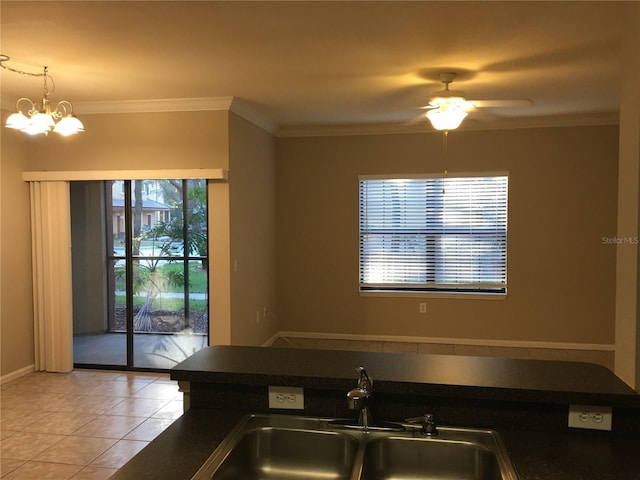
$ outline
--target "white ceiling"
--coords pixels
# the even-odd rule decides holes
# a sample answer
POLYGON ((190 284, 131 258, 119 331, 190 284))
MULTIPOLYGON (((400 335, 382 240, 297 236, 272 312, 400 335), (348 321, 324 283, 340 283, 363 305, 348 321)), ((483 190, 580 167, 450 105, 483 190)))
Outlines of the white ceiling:
MULTIPOLYGON (((466 127, 574 122, 612 121, 619 110, 625 2, 562 2, 354 1, 291 2, 199 1, 93 1, 0 1, 0 52, 12 58, 4 65, 39 73, 46 64, 57 85, 51 100, 70 99, 78 111, 98 102, 112 102, 203 97, 236 97, 271 121, 283 131, 322 126, 341 127, 395 125, 401 128, 416 118, 431 93, 441 88, 436 75, 443 70, 459 72, 452 88, 461 89, 472 99, 531 99, 535 106, 524 108, 481 109, 470 114, 466 127)), ((43 81, 0 69, 3 104, 21 97, 39 98, 43 81)))

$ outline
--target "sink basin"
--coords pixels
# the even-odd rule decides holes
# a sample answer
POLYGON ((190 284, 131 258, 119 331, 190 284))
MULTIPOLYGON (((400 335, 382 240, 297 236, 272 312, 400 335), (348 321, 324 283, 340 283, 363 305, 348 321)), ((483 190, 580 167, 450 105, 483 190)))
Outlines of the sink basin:
POLYGON ((212 480, 241 479, 252 480, 265 479, 285 479, 289 480, 314 478, 343 479, 348 480, 351 474, 354 458, 358 448, 358 442, 355 438, 337 433, 267 427, 263 427, 245 433, 211 477, 212 480))
POLYGON ((193 478, 201 480, 225 480, 229 479, 256 480, 293 480, 315 478, 343 480, 349 480, 360 444, 357 438, 327 429, 319 429, 322 419, 281 415, 249 415, 242 420, 213 453, 193 478))
POLYGON ((314 478, 338 480, 454 480, 517 480, 517 476, 498 434, 491 430, 439 427, 438 437, 428 437, 421 434, 418 426, 406 424, 392 424, 365 431, 336 419, 282 415, 256 414, 245 417, 215 450, 191 480, 294 480, 314 478))
POLYGON ((393 480, 427 478, 431 480, 503 480, 497 456, 489 449, 473 443, 438 439, 434 438, 426 440, 400 437, 386 437, 370 441, 366 446, 360 480, 393 480))

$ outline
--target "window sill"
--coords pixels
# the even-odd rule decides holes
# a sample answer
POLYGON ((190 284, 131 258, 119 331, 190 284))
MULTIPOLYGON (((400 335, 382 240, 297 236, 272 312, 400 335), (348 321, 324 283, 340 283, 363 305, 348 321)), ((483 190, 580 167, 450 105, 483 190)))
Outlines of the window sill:
POLYGON ((399 298, 403 297, 420 298, 439 298, 448 299, 471 300, 506 300, 507 296, 507 293, 486 293, 464 292, 413 292, 391 291, 360 291, 359 294, 363 297, 384 297, 399 298))

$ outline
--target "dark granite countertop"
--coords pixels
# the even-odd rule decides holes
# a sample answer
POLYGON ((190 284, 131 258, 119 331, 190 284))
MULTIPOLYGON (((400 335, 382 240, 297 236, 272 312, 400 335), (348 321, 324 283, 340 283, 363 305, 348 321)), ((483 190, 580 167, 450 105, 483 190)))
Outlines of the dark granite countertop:
MULTIPOLYGON (((608 432, 573 431, 543 433, 501 428, 500 432, 520 480, 640 480, 640 436, 619 435, 608 432)), ((200 409, 192 409, 181 417, 112 477, 111 480, 189 480, 215 449, 219 443, 243 416, 243 412, 200 409)))
POLYGON ((355 366, 364 365, 375 381, 375 392, 455 396, 463 395, 468 398, 554 403, 580 403, 607 404, 611 406, 640 406, 640 396, 608 369, 602 366, 589 363, 461 356, 276 348, 216 346, 201 350, 172 369, 171 378, 185 381, 264 385, 275 384, 317 388, 346 389, 353 387, 355 366))
POLYGON ((113 480, 189 480, 244 414, 265 411, 266 385, 305 386, 305 403, 308 392, 311 399, 304 412, 292 411, 288 413, 312 415, 338 399, 340 405, 344 404, 343 394, 354 385, 356 365, 365 365, 374 378, 375 403, 384 406, 384 419, 397 420, 399 414, 415 415, 409 409, 422 407, 421 399, 437 394, 441 402, 435 409, 442 425, 481 426, 495 429, 500 433, 521 480, 640 480, 640 396, 604 367, 582 363, 554 362, 432 355, 286 349, 254 347, 210 347, 199 352, 176 367, 171 374, 172 379, 191 382, 192 399, 203 398, 113 476, 113 480), (614 423, 624 427, 610 432, 569 429, 566 425, 567 401, 580 403, 597 402, 614 407, 614 423))

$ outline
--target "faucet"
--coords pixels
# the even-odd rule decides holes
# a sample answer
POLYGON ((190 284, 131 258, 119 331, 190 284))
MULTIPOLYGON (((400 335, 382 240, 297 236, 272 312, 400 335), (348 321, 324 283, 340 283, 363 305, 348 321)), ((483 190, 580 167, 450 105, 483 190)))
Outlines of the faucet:
POLYGON ((358 382, 356 388, 351 389, 347 394, 348 407, 349 409, 359 411, 358 425, 363 426, 364 430, 368 430, 369 426, 373 424, 373 420, 368 407, 368 403, 371 397, 372 391, 373 380, 367 373, 364 367, 360 366, 354 370, 359 374, 358 382))
POLYGON ((427 413, 422 416, 406 419, 405 421, 411 424, 421 425, 420 431, 422 435, 432 437, 436 436, 439 434, 436 423, 434 414, 430 413, 427 413))

